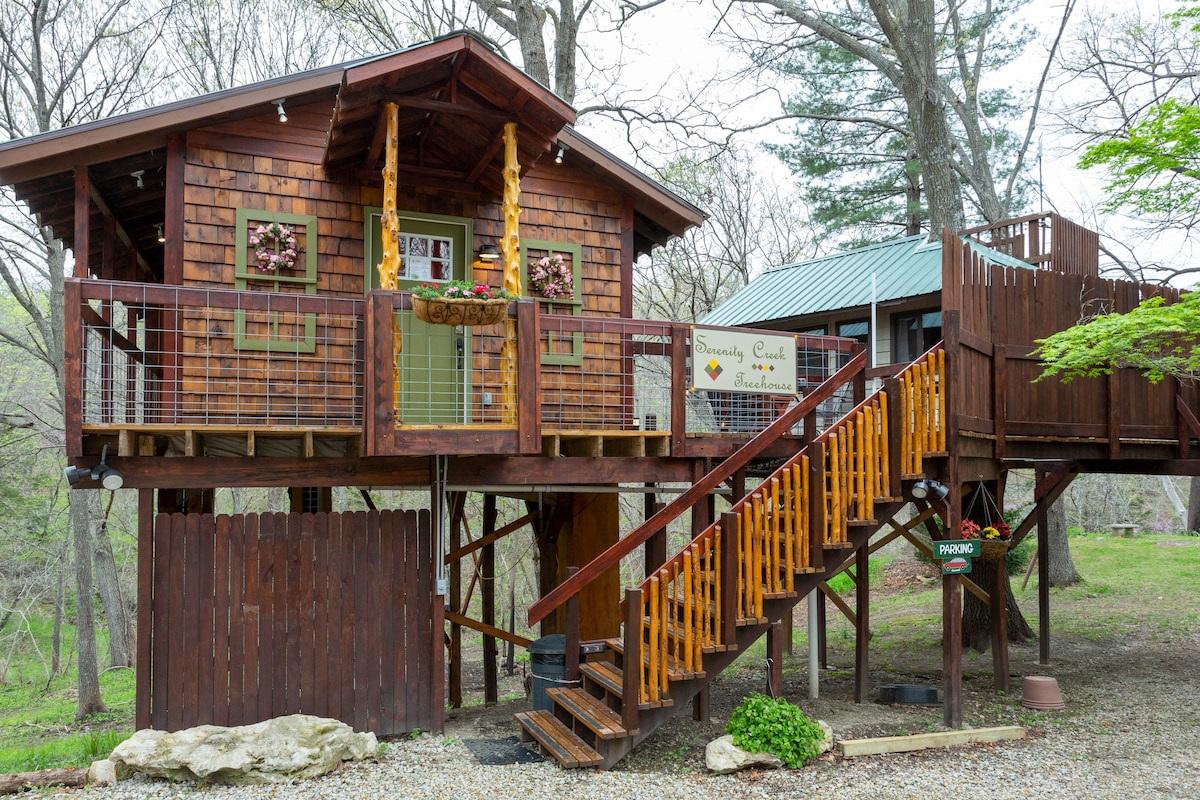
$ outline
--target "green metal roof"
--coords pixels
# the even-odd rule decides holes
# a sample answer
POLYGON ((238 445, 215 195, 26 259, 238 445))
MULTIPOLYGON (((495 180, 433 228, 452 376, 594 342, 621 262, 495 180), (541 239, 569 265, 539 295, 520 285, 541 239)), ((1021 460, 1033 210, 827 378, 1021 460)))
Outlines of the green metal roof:
MULTIPOLYGON (((941 288, 941 241, 930 242, 921 234, 770 269, 761 274, 699 321, 704 325, 743 326, 868 305, 872 302, 872 274, 875 278, 875 301, 879 303, 939 292, 941 288)), ((991 262, 1026 267, 1030 265, 974 243, 974 249, 991 262)))

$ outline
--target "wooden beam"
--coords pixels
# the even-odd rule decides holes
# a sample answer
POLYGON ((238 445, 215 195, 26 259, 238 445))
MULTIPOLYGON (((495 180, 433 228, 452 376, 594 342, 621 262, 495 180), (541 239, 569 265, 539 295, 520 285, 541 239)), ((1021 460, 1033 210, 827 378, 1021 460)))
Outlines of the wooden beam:
POLYGON ((1025 738, 1025 729, 1018 726, 1002 726, 1000 727, 918 734, 907 736, 881 737, 853 740, 844 740, 837 745, 844 757, 848 757, 910 751, 978 743, 987 743, 1025 738))
POLYGON ((489 545, 531 523, 538 518, 538 512, 535 510, 491 533, 486 534, 480 538, 447 554, 444 560, 446 564, 450 564, 470 554, 484 546, 489 545))
POLYGON ((511 633, 495 626, 489 626, 458 613, 447 610, 444 614, 446 620, 453 623, 479 632, 507 642, 511 642, 519 647, 528 648, 532 640, 511 633))

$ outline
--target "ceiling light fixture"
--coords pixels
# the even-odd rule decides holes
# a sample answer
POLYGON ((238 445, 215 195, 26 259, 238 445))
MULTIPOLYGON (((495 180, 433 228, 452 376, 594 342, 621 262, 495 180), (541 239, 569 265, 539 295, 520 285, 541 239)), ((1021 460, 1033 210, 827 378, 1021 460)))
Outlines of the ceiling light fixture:
POLYGON ((163 223, 156 224, 156 235, 158 243, 165 243, 166 239, 164 231, 163 223))
POLYGON ((285 123, 289 120, 284 109, 284 104, 287 98, 280 98, 271 102, 277 107, 278 118, 281 123, 285 123))
POLYGON ((143 177, 146 170, 137 170, 130 173, 130 176, 134 178, 136 182, 136 188, 141 189, 145 187, 143 177))
POLYGON ((481 246, 478 256, 480 260, 489 262, 498 260, 501 257, 495 245, 489 243, 481 246))

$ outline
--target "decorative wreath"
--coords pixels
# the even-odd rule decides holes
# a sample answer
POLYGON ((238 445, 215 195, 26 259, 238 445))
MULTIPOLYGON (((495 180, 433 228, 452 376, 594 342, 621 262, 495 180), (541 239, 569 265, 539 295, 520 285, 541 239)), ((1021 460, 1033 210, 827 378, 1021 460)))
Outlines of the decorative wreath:
POLYGON ((554 254, 541 258, 534 258, 530 260, 529 269, 530 286, 532 291, 546 298, 568 298, 574 295, 572 267, 564 261, 562 254, 554 254))
POLYGON ((280 269, 294 269, 298 257, 297 242, 293 226, 274 222, 260 224, 248 238, 249 245, 255 248, 256 266, 262 272, 275 272, 280 269))

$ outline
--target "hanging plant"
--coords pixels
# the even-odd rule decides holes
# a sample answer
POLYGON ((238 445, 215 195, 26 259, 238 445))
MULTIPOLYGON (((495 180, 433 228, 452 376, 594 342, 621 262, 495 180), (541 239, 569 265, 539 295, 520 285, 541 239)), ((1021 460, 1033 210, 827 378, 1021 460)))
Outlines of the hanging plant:
POLYGON ((249 245, 255 249, 256 266, 260 271, 268 273, 276 272, 281 269, 294 269, 298 257, 297 242, 294 228, 289 225, 276 222, 260 224, 248 238, 249 245))

